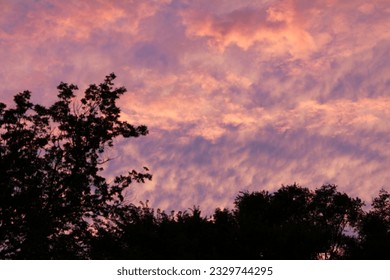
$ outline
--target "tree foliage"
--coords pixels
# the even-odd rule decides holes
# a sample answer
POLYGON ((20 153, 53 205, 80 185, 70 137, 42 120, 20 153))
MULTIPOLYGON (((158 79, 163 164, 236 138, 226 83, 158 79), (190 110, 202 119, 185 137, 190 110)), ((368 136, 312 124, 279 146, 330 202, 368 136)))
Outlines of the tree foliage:
POLYGON ((92 235, 94 225, 103 222, 105 217, 123 201, 122 191, 133 181, 141 182, 151 178, 151 174, 133 170, 126 174, 118 176, 111 185, 100 175, 105 162, 109 160, 104 153, 107 147, 112 147, 116 137, 137 137, 149 133, 146 126, 134 126, 120 119, 120 110, 115 102, 127 90, 123 87, 115 88, 113 82, 115 75, 110 73, 100 85, 90 85, 78 104, 75 100, 75 91, 79 88, 72 84, 61 83, 58 87, 58 101, 49 107, 33 104, 30 100, 31 95, 28 90, 14 96, 15 107, 8 109, 5 104, 0 104, 0 219, 1 228, 0 235, 0 255, 4 258, 85 258, 89 252, 88 241, 92 235))
POLYGON ((57 102, 47 107, 31 102, 31 94, 28 90, 14 96, 14 106, 10 108, 0 102, 0 259, 320 259, 390 259, 390 194, 383 189, 373 200, 371 210, 363 211, 363 201, 338 191, 336 185, 324 185, 314 190, 294 184, 280 187, 277 191, 238 192, 232 209, 218 209, 210 216, 203 216, 199 207, 194 206, 184 211, 172 211, 167 213, 163 210, 150 208, 147 202, 137 205, 124 203, 123 193, 134 182, 144 182, 153 178, 145 166, 142 172, 132 170, 125 174, 119 174, 110 184, 102 174, 106 162, 110 160, 106 152, 118 137, 129 138, 148 135, 147 126, 134 126, 120 119, 120 110, 116 102, 127 89, 114 86, 115 74, 109 74, 101 84, 89 86, 78 102, 74 93, 79 89, 74 84, 60 83, 57 102))
POLYGON ((349 238, 347 234, 347 227, 354 228, 357 217, 361 214, 362 202, 357 198, 353 199, 346 195, 336 191, 336 186, 330 185, 325 185, 313 191, 295 184, 288 186, 282 186, 279 190, 272 194, 266 192, 242 193, 237 196, 235 203, 237 209, 235 210, 239 220, 242 237, 248 251, 246 254, 254 258, 258 257, 269 259, 313 259, 322 257, 327 258, 338 258, 344 255, 344 244, 349 238))
POLYGON ((294 184, 283 187, 272 193, 266 191, 250 192, 240 192, 234 202, 235 207, 231 210, 217 208, 211 217, 202 217, 199 207, 193 207, 187 211, 167 214, 159 209, 155 210, 144 204, 138 207, 133 205, 124 210, 122 216, 115 219, 119 224, 120 230, 103 229, 99 237, 95 239, 93 258, 100 259, 243 259, 372 259, 389 257, 387 247, 389 243, 388 210, 390 205, 387 194, 382 191, 380 196, 374 199, 374 205, 381 205, 367 212, 362 211, 363 202, 358 198, 353 198, 344 193, 339 192, 335 185, 325 185, 313 190, 294 184), (374 222, 371 216, 377 213, 374 222))
POLYGON ((359 230, 361 242, 358 252, 358 257, 364 259, 390 259, 390 194, 386 191, 383 188, 379 193, 378 197, 374 198, 372 204, 372 208, 361 220, 359 230))

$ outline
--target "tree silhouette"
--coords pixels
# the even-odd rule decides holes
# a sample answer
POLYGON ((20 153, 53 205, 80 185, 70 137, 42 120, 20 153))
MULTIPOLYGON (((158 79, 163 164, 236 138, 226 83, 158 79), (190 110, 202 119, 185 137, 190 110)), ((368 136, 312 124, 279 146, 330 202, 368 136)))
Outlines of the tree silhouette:
POLYGON ((194 206, 184 211, 171 211, 168 215, 164 210, 149 208, 148 201, 141 202, 140 206, 124 203, 123 191, 133 182, 143 182, 152 178, 145 166, 142 172, 132 170, 126 174, 117 175, 111 184, 101 175, 106 162, 111 160, 105 151, 114 145, 116 137, 138 137, 148 134, 147 126, 134 126, 120 119, 120 110, 116 102, 127 89, 114 87, 115 74, 109 74, 100 85, 90 85, 77 103, 75 96, 77 85, 62 83, 58 86, 58 100, 49 107, 31 103, 31 93, 27 90, 14 96, 14 107, 10 108, 0 102, 0 259, 319 259, 390 259, 390 194, 383 189, 373 201, 369 212, 362 211, 363 202, 338 191, 336 185, 325 185, 313 190, 294 184, 280 187, 277 191, 238 192, 233 209, 216 209, 212 216, 203 216, 199 207, 194 206))
POLYGON ((348 244, 356 242, 356 238, 352 235, 356 234, 358 224, 363 214, 362 208, 363 202, 358 198, 351 198, 345 193, 338 192, 336 185, 323 185, 322 187, 315 190, 315 195, 313 199, 313 215, 314 223, 321 229, 323 242, 323 257, 327 259, 333 259, 342 258, 348 250, 348 244))
POLYGON ((78 104, 74 101, 77 85, 62 83, 58 86, 58 100, 49 108, 31 103, 29 90, 14 96, 15 108, 7 109, 6 104, 0 103, 0 225, 0 258, 11 258, 43 259, 52 258, 87 258, 94 225, 106 223, 105 219, 123 200, 122 192, 133 181, 141 182, 152 178, 150 174, 132 170, 128 174, 117 176, 112 184, 107 183, 106 179, 98 173, 103 170, 103 164, 109 160, 104 153, 107 147, 112 147, 114 139, 118 137, 137 137, 149 133, 146 126, 134 126, 119 119, 120 111, 115 101, 127 90, 123 87, 115 88, 113 82, 115 75, 110 73, 100 85, 91 84, 78 104))
MULTIPOLYGON (((133 205, 124 206, 119 217, 114 218, 116 226, 110 229, 106 228, 101 230, 101 234, 96 238, 92 252, 93 259, 215 259, 219 257, 216 254, 215 245, 216 235, 214 231, 214 224, 209 219, 201 216, 201 212, 198 207, 194 207, 186 211, 173 212, 169 215, 160 210, 155 211, 146 204, 136 207, 133 205), (107 253, 106 244, 115 244, 115 250, 111 250, 107 253)), ((226 246, 226 242, 222 245, 226 246)))
POLYGON ((354 199, 345 194, 339 193, 334 185, 326 185, 313 191, 294 184, 289 186, 282 186, 279 190, 272 194, 264 191, 251 193, 245 192, 238 195, 235 202, 236 208, 235 213, 240 227, 239 232, 244 255, 248 258, 281 259, 314 259, 320 257, 335 259, 344 256, 346 244, 354 238, 347 235, 347 227, 354 228, 360 216, 362 203, 358 198, 354 199))
POLYGON ((354 198, 338 191, 336 185, 325 185, 313 190, 294 184, 281 187, 273 193, 265 191, 249 192, 245 191, 238 194, 234 202, 234 210, 216 208, 212 217, 202 217, 200 210, 197 206, 185 211, 167 213, 159 209, 155 210, 144 203, 137 207, 133 205, 122 205, 110 217, 113 227, 101 227, 92 242, 92 259, 316 259, 323 258, 327 259, 388 258, 390 209, 390 195, 383 190, 379 197, 374 199, 373 209, 367 213, 362 210, 363 202, 358 198, 354 198))
POLYGON ((372 209, 361 219, 359 232, 361 240, 361 247, 357 257, 365 259, 390 259, 390 194, 386 191, 382 189, 379 193, 378 197, 374 198, 372 204, 372 209))

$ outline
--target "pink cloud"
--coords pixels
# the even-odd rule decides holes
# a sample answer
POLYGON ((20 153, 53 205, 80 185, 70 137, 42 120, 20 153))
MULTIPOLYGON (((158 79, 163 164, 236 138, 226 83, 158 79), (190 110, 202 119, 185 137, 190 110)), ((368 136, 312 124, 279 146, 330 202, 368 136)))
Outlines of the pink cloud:
POLYGON ((206 37, 210 46, 214 46, 222 51, 230 45, 236 45, 245 50, 255 45, 259 45, 262 50, 268 53, 280 55, 287 54, 295 56, 301 56, 308 52, 312 52, 315 48, 315 43, 313 38, 303 27, 296 24, 293 19, 294 15, 291 11, 272 7, 265 9, 254 9, 246 8, 234 11, 221 16, 207 15, 191 11, 183 14, 183 21, 187 28, 187 36, 206 37))
POLYGON ((389 164, 388 121, 390 117, 388 91, 390 79, 388 50, 390 46, 389 16, 390 8, 388 1, 312 1, 306 0, 260 1, 52 1, 12 1, 1 3, 3 15, 0 19, 1 100, 9 103, 16 92, 26 89, 32 90, 34 100, 50 104, 55 98, 57 85, 61 81, 79 84, 81 91, 91 83, 99 83, 105 75, 113 71, 118 75, 118 84, 127 87, 128 92, 120 101, 124 119, 136 124, 147 124, 151 135, 131 142, 118 141, 118 151, 110 151, 116 159, 108 167, 107 175, 149 165, 155 178, 142 187, 136 186, 129 194, 129 200, 150 200, 152 206, 177 209, 199 204, 209 211, 218 206, 229 206, 239 190, 265 188, 272 189, 295 181, 313 188, 326 182, 339 184, 344 190, 369 200, 390 179, 386 168, 389 164))

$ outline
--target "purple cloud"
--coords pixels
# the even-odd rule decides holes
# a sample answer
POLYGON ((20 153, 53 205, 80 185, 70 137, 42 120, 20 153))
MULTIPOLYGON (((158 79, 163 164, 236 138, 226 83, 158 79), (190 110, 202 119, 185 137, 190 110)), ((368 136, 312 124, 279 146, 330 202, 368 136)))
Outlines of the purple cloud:
POLYGON ((32 90, 34 101, 49 105, 56 96, 56 87, 60 81, 78 84, 81 89, 101 81, 106 74, 114 71, 118 77, 117 83, 126 87, 129 91, 120 101, 124 119, 135 124, 147 124, 150 130, 150 136, 130 142, 118 141, 118 150, 109 151, 115 158, 108 167, 107 175, 145 166, 150 167, 154 180, 143 185, 134 185, 127 199, 132 202, 149 199, 151 206, 176 209, 198 205, 210 212, 215 207, 231 206, 234 196, 242 189, 277 188, 282 184, 297 182, 310 187, 316 187, 324 183, 337 183, 342 190, 369 200, 389 181, 388 167, 390 158, 388 139, 390 114, 388 55, 390 44, 389 18, 390 4, 385 1, 315 1, 295 0, 258 2, 254 1, 53 1, 10 1, 0 3, 3 13, 0 20, 1 100, 10 103, 14 94, 25 89, 32 90))

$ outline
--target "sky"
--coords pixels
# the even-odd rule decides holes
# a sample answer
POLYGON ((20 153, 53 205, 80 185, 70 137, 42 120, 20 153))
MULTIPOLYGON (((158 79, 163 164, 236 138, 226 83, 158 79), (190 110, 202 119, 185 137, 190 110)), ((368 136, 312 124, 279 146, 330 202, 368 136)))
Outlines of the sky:
POLYGON ((126 86, 128 92, 119 100, 123 119, 135 125, 146 124, 150 132, 148 136, 135 139, 117 139, 115 148, 107 152, 113 158, 106 170, 107 178, 147 166, 153 175, 153 180, 144 184, 133 184, 127 195, 127 201, 133 203, 148 200, 151 207, 180 210, 198 206, 208 214, 218 207, 233 207, 233 201, 239 191, 277 190, 281 186, 296 183, 313 189, 325 184, 337 184, 338 190, 361 198, 369 204, 381 188, 390 189, 390 1, 386 0, 239 0, 235 1, 183 0, 108 1, 48 0, 0 0, 0 101, 10 104, 14 95, 24 90, 31 90, 33 102, 49 105, 56 101, 56 87, 61 81, 79 85, 80 95, 89 84, 102 82, 111 71, 117 75, 116 86, 126 86))

